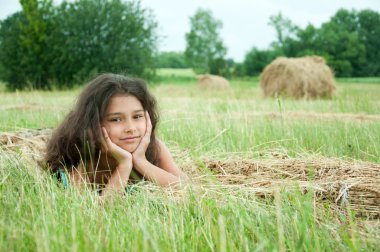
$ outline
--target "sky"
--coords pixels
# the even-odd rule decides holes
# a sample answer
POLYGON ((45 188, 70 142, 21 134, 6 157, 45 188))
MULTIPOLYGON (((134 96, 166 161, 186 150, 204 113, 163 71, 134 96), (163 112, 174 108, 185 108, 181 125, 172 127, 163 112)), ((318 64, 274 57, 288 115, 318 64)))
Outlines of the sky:
MULTIPOLYGON (((221 37, 228 50, 227 57, 239 62, 244 60, 245 54, 254 47, 261 49, 267 49, 272 42, 276 40, 276 34, 274 28, 268 25, 270 16, 275 15, 281 12, 283 16, 291 20, 294 25, 304 28, 310 23, 319 28, 323 22, 327 22, 340 8, 360 10, 369 9, 380 12, 380 0, 265 0, 156 0, 141 0, 142 7, 151 9, 159 25, 158 32, 161 37, 159 48, 160 51, 184 51, 186 47, 185 34, 190 31, 190 17, 193 16, 198 8, 206 9, 212 12, 214 17, 222 22, 223 26, 220 32, 221 37)), ((18 0, 0 0, 0 20, 17 11, 22 10, 18 0)), ((55 4, 61 2, 60 0, 55 0, 55 4)))

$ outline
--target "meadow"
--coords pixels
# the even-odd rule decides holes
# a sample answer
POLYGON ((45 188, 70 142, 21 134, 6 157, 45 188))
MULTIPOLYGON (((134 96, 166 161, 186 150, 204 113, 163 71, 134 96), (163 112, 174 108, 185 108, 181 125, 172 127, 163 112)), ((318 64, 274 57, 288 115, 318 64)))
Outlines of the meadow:
POLYGON ((81 87, 64 91, 56 91, 0 92, 0 142, 0 251, 260 251, 377 251, 380 244, 380 177, 380 78, 337 79, 337 93, 330 99, 312 100, 294 100, 286 97, 266 98, 262 95, 257 78, 233 79, 229 90, 202 90, 197 87, 195 75, 189 70, 159 69, 157 79, 149 85, 158 100, 161 116, 157 134, 171 149, 178 164, 194 182, 181 190, 162 189, 150 183, 136 184, 133 193, 116 196, 104 202, 91 190, 80 194, 70 189, 64 190, 46 172, 42 172, 35 159, 42 157, 41 149, 23 148, 20 139, 33 145, 34 138, 19 137, 17 144, 10 143, 13 135, 56 127, 73 105, 81 87), (343 182, 351 189, 343 189, 342 179, 349 173, 353 175, 343 182), (325 179, 321 171, 330 174, 325 179))

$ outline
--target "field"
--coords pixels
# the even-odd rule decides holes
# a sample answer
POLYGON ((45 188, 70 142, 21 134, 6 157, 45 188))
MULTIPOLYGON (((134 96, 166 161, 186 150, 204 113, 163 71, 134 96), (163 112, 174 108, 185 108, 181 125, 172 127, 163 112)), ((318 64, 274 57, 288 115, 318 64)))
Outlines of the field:
POLYGON ((39 130, 56 127, 72 106, 80 90, 46 92, 38 91, 9 93, 0 91, 0 142, 0 251, 206 251, 348 251, 378 251, 380 244, 380 78, 339 79, 337 92, 331 100, 294 100, 284 97, 273 99, 263 98, 257 78, 232 80, 230 90, 211 91, 197 89, 195 75, 189 70, 160 69, 158 73, 160 77, 150 86, 158 101, 161 116, 157 134, 171 149, 177 163, 194 182, 182 190, 161 189, 150 183, 136 185, 133 193, 114 197, 105 203, 91 191, 79 194, 71 190, 64 190, 48 175, 40 170, 36 161, 42 156, 44 138, 38 138, 39 130))

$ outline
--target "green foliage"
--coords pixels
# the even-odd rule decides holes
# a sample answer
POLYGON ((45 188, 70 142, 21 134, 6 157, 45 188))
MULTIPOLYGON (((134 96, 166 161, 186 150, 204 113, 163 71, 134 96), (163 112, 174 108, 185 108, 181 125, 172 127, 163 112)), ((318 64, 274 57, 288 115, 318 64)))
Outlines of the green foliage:
POLYGON ((186 40, 187 44, 185 54, 187 60, 196 73, 200 74, 204 73, 208 73, 220 75, 224 75, 228 74, 228 65, 225 59, 225 57, 227 50, 219 36, 219 31, 222 27, 221 21, 215 19, 210 11, 201 9, 197 9, 195 15, 190 18, 191 27, 190 32, 186 34, 186 40))
POLYGON ((277 41, 273 43, 272 42, 272 47, 281 49, 284 48, 286 39, 291 37, 295 34, 295 30, 300 29, 292 23, 290 19, 283 17, 281 12, 278 14, 270 17, 269 25, 273 27, 276 31, 277 37, 277 41))
POLYGON ((156 57, 156 67, 159 68, 188 68, 189 66, 186 61, 184 54, 181 52, 160 52, 156 57))
POLYGON ((357 14, 359 26, 358 33, 359 38, 361 42, 365 45, 366 52, 365 60, 360 66, 358 75, 363 76, 380 76, 380 38, 380 13, 370 10, 363 10, 357 14))
POLYGON ((268 64, 278 56, 281 54, 275 50, 260 50, 254 47, 253 49, 246 54, 245 59, 243 63, 243 70, 245 74, 246 75, 251 76, 255 76, 260 74, 267 64, 268 64))
POLYGON ((77 82, 81 82, 96 73, 109 71, 120 72, 147 77, 153 73, 154 63, 153 56, 156 50, 156 23, 148 10, 143 9, 138 1, 124 2, 120 0, 83 0, 72 2, 64 2, 59 6, 53 8, 51 0, 22 0, 23 11, 10 17, 2 22, 0 33, 0 52, 3 56, 0 60, 5 69, 5 79, 10 89, 35 88, 51 89, 55 85, 59 87, 70 87, 77 82), (23 69, 21 76, 16 76, 21 73, 17 69, 23 69))
POLYGON ((25 73, 23 70, 23 66, 20 60, 23 56, 23 52, 20 50, 21 46, 21 42, 18 38, 21 33, 20 23, 25 21, 25 17, 21 12, 17 12, 0 23, 0 59, 1 71, 0 75, 1 79, 13 84, 15 88, 19 88, 19 84, 26 81, 25 73))
POLYGON ((263 57, 262 54, 283 55, 289 57, 299 57, 309 55, 322 55, 338 77, 361 76, 380 76, 380 40, 378 39, 380 35, 380 13, 369 10, 365 10, 358 12, 354 10, 350 11, 341 8, 329 21, 324 23, 319 29, 310 24, 303 29, 292 24, 290 20, 279 14, 270 18, 270 25, 273 26, 277 34, 277 41, 273 42, 270 49, 267 51, 252 50, 246 56, 245 64, 247 69, 247 74, 256 74, 263 68, 259 66, 268 63, 263 57))
POLYGON ((332 17, 331 21, 321 26, 321 43, 321 50, 325 52, 329 55, 328 61, 329 65, 333 68, 337 76, 347 77, 348 76, 359 76, 359 72, 360 67, 365 61, 365 45, 360 40, 357 30, 357 25, 358 25, 355 12, 351 12, 342 9, 337 12, 335 16, 332 17))

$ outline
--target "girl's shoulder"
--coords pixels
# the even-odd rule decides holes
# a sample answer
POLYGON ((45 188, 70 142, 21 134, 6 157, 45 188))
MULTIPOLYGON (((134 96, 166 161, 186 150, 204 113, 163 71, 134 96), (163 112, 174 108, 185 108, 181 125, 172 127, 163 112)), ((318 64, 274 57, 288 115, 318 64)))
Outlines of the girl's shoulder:
POLYGON ((156 139, 156 146, 159 158, 162 155, 171 155, 169 148, 168 148, 164 142, 157 138, 156 139))
POLYGON ((158 153, 159 167, 171 173, 176 175, 180 175, 181 171, 180 170, 177 166, 169 149, 165 144, 164 142, 158 139, 156 139, 157 141, 157 146, 159 150, 158 153))

